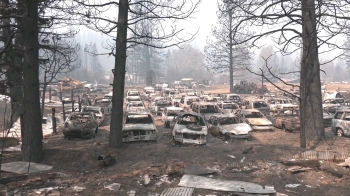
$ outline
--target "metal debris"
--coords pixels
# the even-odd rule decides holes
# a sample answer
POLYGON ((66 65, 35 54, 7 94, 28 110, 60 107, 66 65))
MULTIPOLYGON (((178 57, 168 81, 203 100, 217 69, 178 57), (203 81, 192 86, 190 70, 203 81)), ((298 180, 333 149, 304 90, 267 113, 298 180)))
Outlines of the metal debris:
POLYGON ((336 162, 336 163, 343 162, 348 158, 350 157, 350 155, 347 153, 340 152, 340 153, 332 151, 316 151, 312 150, 310 151, 306 151, 293 156, 293 159, 299 159, 318 160, 322 160, 336 162))
POLYGON ((295 188, 301 186, 301 184, 287 184, 286 183, 285 188, 295 188))
POLYGON ((194 192, 194 188, 178 187, 174 188, 168 188, 163 191, 160 196, 180 196, 178 195, 185 196, 192 196, 193 192, 194 192))
POLYGON ((179 184, 177 185, 180 186, 193 188, 197 188, 206 189, 219 191, 238 192, 250 193, 261 194, 269 194, 276 193, 275 189, 272 187, 268 187, 264 188, 260 185, 254 183, 239 181, 227 180, 213 179, 205 177, 199 176, 189 175, 185 174, 181 179, 179 184))
POLYGON ((105 186, 104 184, 104 188, 114 191, 112 190, 120 190, 121 184, 119 183, 112 183, 112 184, 105 186))

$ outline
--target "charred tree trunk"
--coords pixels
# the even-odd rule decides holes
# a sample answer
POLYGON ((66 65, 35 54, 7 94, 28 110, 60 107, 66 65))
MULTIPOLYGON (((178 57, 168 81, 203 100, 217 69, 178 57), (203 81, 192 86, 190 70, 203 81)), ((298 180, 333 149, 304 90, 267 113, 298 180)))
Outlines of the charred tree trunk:
POLYGON ((44 113, 45 101, 46 87, 47 89, 46 78, 47 73, 48 72, 44 71, 44 80, 43 85, 42 96, 43 96, 41 100, 41 119, 43 119, 44 113))
POLYGON ((325 135, 323 123, 322 100, 321 92, 320 71, 320 66, 318 56, 317 33, 315 7, 315 0, 302 0, 302 13, 303 23, 302 28, 303 54, 301 66, 300 85, 300 115, 301 121, 300 144, 301 148, 306 148, 306 142, 324 139, 325 135))
POLYGON ((151 58, 150 50, 149 46, 144 46, 144 52, 146 68, 146 74, 147 72, 146 79, 146 85, 150 86, 151 84, 152 86, 153 79, 153 75, 151 67, 151 62, 150 58, 151 58))
POLYGON ((122 141, 123 137, 122 129, 123 119, 123 111, 124 89, 125 80, 126 60, 127 29, 128 23, 127 25, 128 19, 128 14, 129 0, 120 0, 119 3, 118 24, 116 44, 115 65, 114 72, 113 70, 114 78, 113 83, 112 110, 110 128, 109 147, 121 148, 123 143, 122 141))
POLYGON ((229 11, 229 21, 230 25, 229 42, 229 72, 230 80, 229 78, 230 88, 230 93, 234 93, 233 75, 233 45, 232 28, 232 13, 233 12, 229 11))
POLYGON ((32 0, 17 0, 21 5, 25 6, 26 11, 23 17, 23 23, 21 27, 23 35, 23 47, 24 51, 23 72, 23 87, 24 93, 23 102, 24 107, 23 120, 24 128, 22 138, 22 161, 28 161, 39 162, 43 160, 44 155, 42 141, 42 128, 40 107, 39 88, 39 66, 38 53, 39 49, 38 40, 38 1, 32 0))

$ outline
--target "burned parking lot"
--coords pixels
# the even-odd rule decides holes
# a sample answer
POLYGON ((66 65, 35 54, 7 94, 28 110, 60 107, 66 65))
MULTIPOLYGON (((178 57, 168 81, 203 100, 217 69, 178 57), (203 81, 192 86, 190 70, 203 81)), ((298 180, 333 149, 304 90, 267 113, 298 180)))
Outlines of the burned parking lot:
MULTIPOLYGON (((246 192, 258 195, 346 195, 348 191, 347 186, 350 174, 346 166, 338 164, 346 163, 349 142, 349 138, 335 136, 330 127, 326 128, 326 140, 318 143, 310 143, 311 149, 299 149, 299 133, 286 131, 273 127, 273 131, 251 131, 251 139, 241 138, 227 139, 213 135, 208 131, 205 143, 200 145, 193 143, 180 144, 174 141, 173 129, 177 121, 177 115, 170 119, 169 126, 164 126, 163 115, 156 115, 157 111, 153 111, 153 121, 146 122, 155 124, 156 140, 126 141, 121 149, 108 148, 110 115, 106 115, 106 123, 100 126, 94 138, 86 139, 80 137, 65 139, 61 128, 58 126, 58 134, 49 134, 44 137, 44 146, 46 157, 42 164, 53 166, 51 170, 44 172, 31 174, 21 181, 8 183, 3 187, 7 192, 34 195, 40 194, 45 195, 55 194, 66 195, 134 195, 154 195, 174 191, 187 191, 195 195, 241 195, 246 192), (207 187, 191 183, 195 179, 203 183, 208 183, 207 187), (221 186, 208 186, 214 183, 221 186), (237 190, 237 186, 246 190, 237 190)), ((145 110, 135 108, 130 104, 125 106, 125 115, 138 113, 149 116, 148 106, 161 95, 157 95, 144 101, 145 110)), ((4 154, 5 162, 18 161, 19 151, 4 154)), ((191 106, 193 102, 188 104, 179 113, 191 113, 191 106)), ((13 173, 2 173, 7 177, 12 177, 13 173)), ((197 122, 188 117, 188 124, 197 122)), ((142 94, 143 89, 138 87, 138 91, 142 94)), ((210 123, 205 120, 206 126, 210 127, 210 123)), ((193 126, 200 133, 199 127, 193 126)), ((169 110, 175 110, 173 105, 169 110)), ((141 107, 138 103, 135 107, 141 107)))

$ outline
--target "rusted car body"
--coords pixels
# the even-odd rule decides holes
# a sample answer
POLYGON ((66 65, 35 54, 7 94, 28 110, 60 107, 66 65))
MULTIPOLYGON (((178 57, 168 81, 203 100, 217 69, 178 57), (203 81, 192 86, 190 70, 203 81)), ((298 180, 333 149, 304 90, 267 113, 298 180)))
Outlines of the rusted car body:
POLYGON ((339 137, 346 136, 350 136, 350 109, 344 109, 336 112, 333 119, 332 120, 332 132, 333 132, 339 137))
POLYGON ((169 128, 171 123, 176 117, 178 113, 184 112, 184 110, 182 108, 178 107, 167 107, 163 110, 162 115, 162 121, 164 124, 165 128, 169 128))
POLYGON ((285 113, 274 113, 271 115, 267 117, 272 123, 275 127, 283 130, 284 131, 291 131, 291 132, 295 131, 300 130, 300 119, 299 112, 294 110, 291 111, 293 112, 285 113))
POLYGON ((111 99, 105 98, 97 98, 99 99, 95 99, 93 106, 99 107, 103 108, 104 112, 106 115, 111 113, 112 104, 111 99))
POLYGON ((242 108, 247 109, 254 109, 258 110, 263 113, 266 114, 268 114, 270 112, 270 108, 268 104, 265 100, 253 98, 245 98, 242 104, 242 108))
POLYGON ((172 106, 171 102, 170 101, 162 100, 158 100, 160 101, 156 101, 155 104, 155 109, 156 115, 161 115, 163 111, 166 107, 168 107, 172 106))
POLYGON ((179 113, 172 131, 173 140, 177 143, 182 144, 206 144, 206 138, 208 131, 207 125, 204 118, 199 114, 198 113, 190 112, 185 112, 183 113, 179 113))
POLYGON ((192 107, 193 112, 200 113, 198 114, 202 115, 207 121, 211 116, 220 114, 222 113, 220 109, 217 105, 216 103, 212 102, 197 102, 199 103, 195 103, 192 107))
POLYGON ((224 114, 222 115, 216 115, 211 117, 208 121, 209 127, 209 131, 213 136, 218 137, 219 137, 224 140, 230 139, 232 142, 232 139, 237 139, 239 138, 251 140, 251 133, 252 129, 250 125, 247 124, 244 120, 237 117, 238 116, 224 114))
POLYGON ((132 113, 128 112, 125 117, 125 121, 124 122, 122 132, 123 130, 123 142, 142 141, 153 141, 157 139, 157 130, 152 117, 151 113, 147 112, 138 112, 132 113))
POLYGON ((297 110, 299 109, 299 105, 294 100, 287 98, 273 98, 269 100, 270 111, 277 111, 282 110, 280 111, 293 110, 297 110))
POLYGON ((238 109, 240 109, 239 105, 238 104, 231 101, 221 101, 223 102, 218 102, 217 106, 221 109, 222 113, 227 114, 231 114, 235 113, 238 109))
POLYGON ((93 112, 96 116, 97 120, 98 118, 99 125, 102 125, 104 122, 106 117, 105 116, 104 109, 100 107, 92 106, 85 106, 87 107, 82 108, 82 112, 93 112))
POLYGON ((243 109, 241 110, 237 110, 236 114, 239 118, 243 118, 247 124, 248 123, 251 126, 254 131, 272 131, 273 129, 272 122, 266 118, 264 114, 262 114, 259 110, 255 109, 243 109))
POLYGON ((99 125, 98 119, 97 119, 96 115, 92 112, 72 112, 67 118, 64 124, 63 133, 65 138, 76 137, 81 137, 86 138, 95 137, 95 133, 97 133, 99 125))

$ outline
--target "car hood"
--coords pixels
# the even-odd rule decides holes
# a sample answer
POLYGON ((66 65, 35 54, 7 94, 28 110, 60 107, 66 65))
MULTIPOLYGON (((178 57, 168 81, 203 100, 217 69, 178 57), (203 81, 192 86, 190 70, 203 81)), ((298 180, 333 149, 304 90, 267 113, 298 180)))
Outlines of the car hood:
POLYGON ((267 120, 269 119, 263 118, 246 118, 247 121, 252 125, 272 125, 271 121, 267 120))
POLYGON ((202 126, 202 130, 200 131, 192 130, 186 127, 186 125, 175 124, 175 127, 174 128, 177 133, 185 133, 198 134, 202 134, 207 135, 207 128, 206 126, 202 126))
POLYGON ((136 130, 155 130, 156 128, 154 124, 124 124, 123 131, 136 130))
POLYGON ((222 131, 224 135, 227 132, 232 133, 236 135, 243 134, 247 134, 253 129, 246 123, 241 123, 237 124, 225 125, 220 126, 224 129, 222 131))

